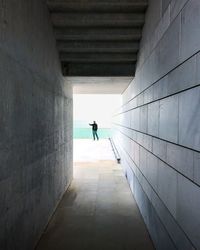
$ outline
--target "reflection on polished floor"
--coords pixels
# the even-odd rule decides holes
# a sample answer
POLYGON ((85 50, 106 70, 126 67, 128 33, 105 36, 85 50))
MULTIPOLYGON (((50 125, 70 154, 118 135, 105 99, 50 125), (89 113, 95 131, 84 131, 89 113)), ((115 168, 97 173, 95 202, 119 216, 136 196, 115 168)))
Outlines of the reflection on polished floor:
POLYGON ((114 161, 111 147, 108 140, 103 140, 96 142, 88 140, 78 140, 73 143, 75 148, 74 179, 70 187, 65 194, 38 245, 37 250, 116 250, 147 250, 154 249, 150 238, 131 192, 122 171, 121 166, 114 161))

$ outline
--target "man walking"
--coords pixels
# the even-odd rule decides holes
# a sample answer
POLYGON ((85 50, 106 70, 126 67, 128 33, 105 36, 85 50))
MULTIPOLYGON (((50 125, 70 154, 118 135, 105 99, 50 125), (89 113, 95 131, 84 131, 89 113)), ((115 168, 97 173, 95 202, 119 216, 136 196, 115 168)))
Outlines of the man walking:
POLYGON ((96 136, 97 140, 99 140, 98 133, 97 135, 98 126, 96 122, 95 121, 91 124, 88 125, 92 126, 93 140, 94 138, 94 141, 96 136))

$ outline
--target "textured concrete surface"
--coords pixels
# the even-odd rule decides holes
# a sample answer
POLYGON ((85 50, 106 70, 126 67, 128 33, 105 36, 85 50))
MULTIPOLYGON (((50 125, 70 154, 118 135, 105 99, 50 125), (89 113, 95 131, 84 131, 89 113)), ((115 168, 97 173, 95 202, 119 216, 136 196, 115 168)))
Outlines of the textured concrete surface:
POLYGON ((47 4, 49 8, 52 22, 55 31, 60 58, 63 66, 63 73, 67 76, 134 76, 136 58, 139 47, 139 43, 141 36, 142 27, 144 23, 145 13, 148 4, 146 0, 139 1, 135 0, 117 1, 74 1, 46 0, 47 4), (107 64, 105 68, 104 63, 107 64))
POLYGON ((73 93, 76 94, 122 94, 126 88, 127 88, 131 81, 132 81, 133 77, 65 77, 65 81, 73 85, 73 93))
POLYGON ((65 194, 56 211, 47 229, 44 233, 36 250, 51 250, 60 249, 89 250, 93 249, 106 250, 126 250, 136 249, 140 250, 144 249, 147 250, 154 249, 150 238, 129 187, 127 181, 124 176, 121 166, 112 160, 113 154, 108 140, 102 140, 95 142, 88 140, 75 140, 74 147, 74 156, 75 160, 74 169, 74 179, 69 189, 65 194))
POLYGON ((1 119, 0 128, 0 249, 5 250, 21 249, 22 250, 33 249, 55 208, 61 196, 70 182, 72 174, 72 101, 70 84, 65 86, 57 53, 55 40, 49 17, 48 10, 44 1, 37 0, 17 1, 0 1, 0 115, 1 119))
POLYGON ((199 214, 200 208, 199 200, 200 186, 200 160, 200 115, 199 111, 200 97, 200 65, 199 61, 200 55, 199 30, 200 14, 199 16, 200 4, 199 0, 170 1, 166 0, 160 1, 150 0, 142 36, 135 77, 123 95, 123 104, 114 119, 115 141, 121 155, 122 163, 139 207, 157 249, 200 249, 200 229, 199 230, 200 220, 199 214))

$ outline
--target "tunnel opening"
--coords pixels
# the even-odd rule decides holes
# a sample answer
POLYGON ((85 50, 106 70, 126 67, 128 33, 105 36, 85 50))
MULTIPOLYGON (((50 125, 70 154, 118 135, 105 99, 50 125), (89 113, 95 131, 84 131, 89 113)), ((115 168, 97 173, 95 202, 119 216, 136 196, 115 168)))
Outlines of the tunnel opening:
MULTIPOLYGON (((200 0, 194 0, 90 0, 46 0, 20 0, 16 1, 0 0, 0 189, 0 249, 7 250, 19 249, 24 250, 34 249, 43 234, 40 247, 52 249, 65 249, 65 244, 74 244, 73 249, 110 249, 130 248, 130 237, 136 238, 139 245, 144 244, 132 225, 130 201, 124 188, 126 183, 118 169, 121 166, 135 200, 156 249, 184 250, 193 249, 200 249, 200 138, 200 72, 200 0), (122 104, 114 117, 112 140, 115 144, 121 159, 121 165, 117 166, 83 166, 79 176, 81 185, 77 186, 80 192, 74 192, 69 188, 73 178, 73 85, 78 94, 87 94, 88 86, 93 93, 122 94, 122 104), (100 239, 106 244, 105 248, 100 244, 100 239), (92 181, 88 185, 88 175, 92 181), (115 239, 111 233, 113 227, 115 239), (95 210, 98 215, 94 216, 95 210), (77 241, 76 232, 79 236, 77 241), (107 216, 109 211, 113 212, 107 216)), ((93 148, 94 142, 90 139, 91 149, 83 146, 89 153, 93 148)), ((134 225, 139 227, 141 219, 134 225)))
MULTIPOLYGON (((132 194, 126 179, 122 168, 115 157, 112 146, 109 139, 113 136, 112 130, 113 124, 113 116, 122 104, 121 94, 77 94, 77 90, 73 97, 73 116, 74 122, 73 149, 74 147, 73 179, 71 184, 60 203, 45 233, 39 243, 37 250, 47 249, 52 250, 56 248, 61 249, 104 249, 108 250, 115 249, 154 249, 152 242, 132 194), (99 140, 93 138, 92 129, 89 124, 94 122, 98 123, 98 132, 99 140), (132 229, 132 234, 128 231, 132 229), (64 237, 64 233, 69 236, 64 237)), ((85 92, 92 90, 88 88, 88 90, 84 89, 85 92)))

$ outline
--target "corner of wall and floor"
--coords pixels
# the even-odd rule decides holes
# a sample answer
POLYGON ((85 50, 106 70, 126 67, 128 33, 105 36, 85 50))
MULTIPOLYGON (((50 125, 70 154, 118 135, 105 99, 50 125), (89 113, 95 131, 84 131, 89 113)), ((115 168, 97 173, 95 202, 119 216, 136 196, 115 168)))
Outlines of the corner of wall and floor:
POLYGON ((183 250, 200 249, 199 227, 200 223, 200 118, 200 11, 200 0, 150 0, 146 18, 137 66, 135 78, 123 94, 123 105, 116 114, 114 118, 114 140, 120 153, 124 170, 145 222, 157 249, 163 250, 179 249, 183 250))
POLYGON ((72 178, 72 90, 70 85, 66 85, 63 79, 51 22, 45 1, 37 0, 29 0, 9 1, 1 0, 0 5, 0 109, 1 114, 0 131, 0 212, 0 249, 19 249, 24 250, 33 249, 45 227, 58 202, 72 178))

